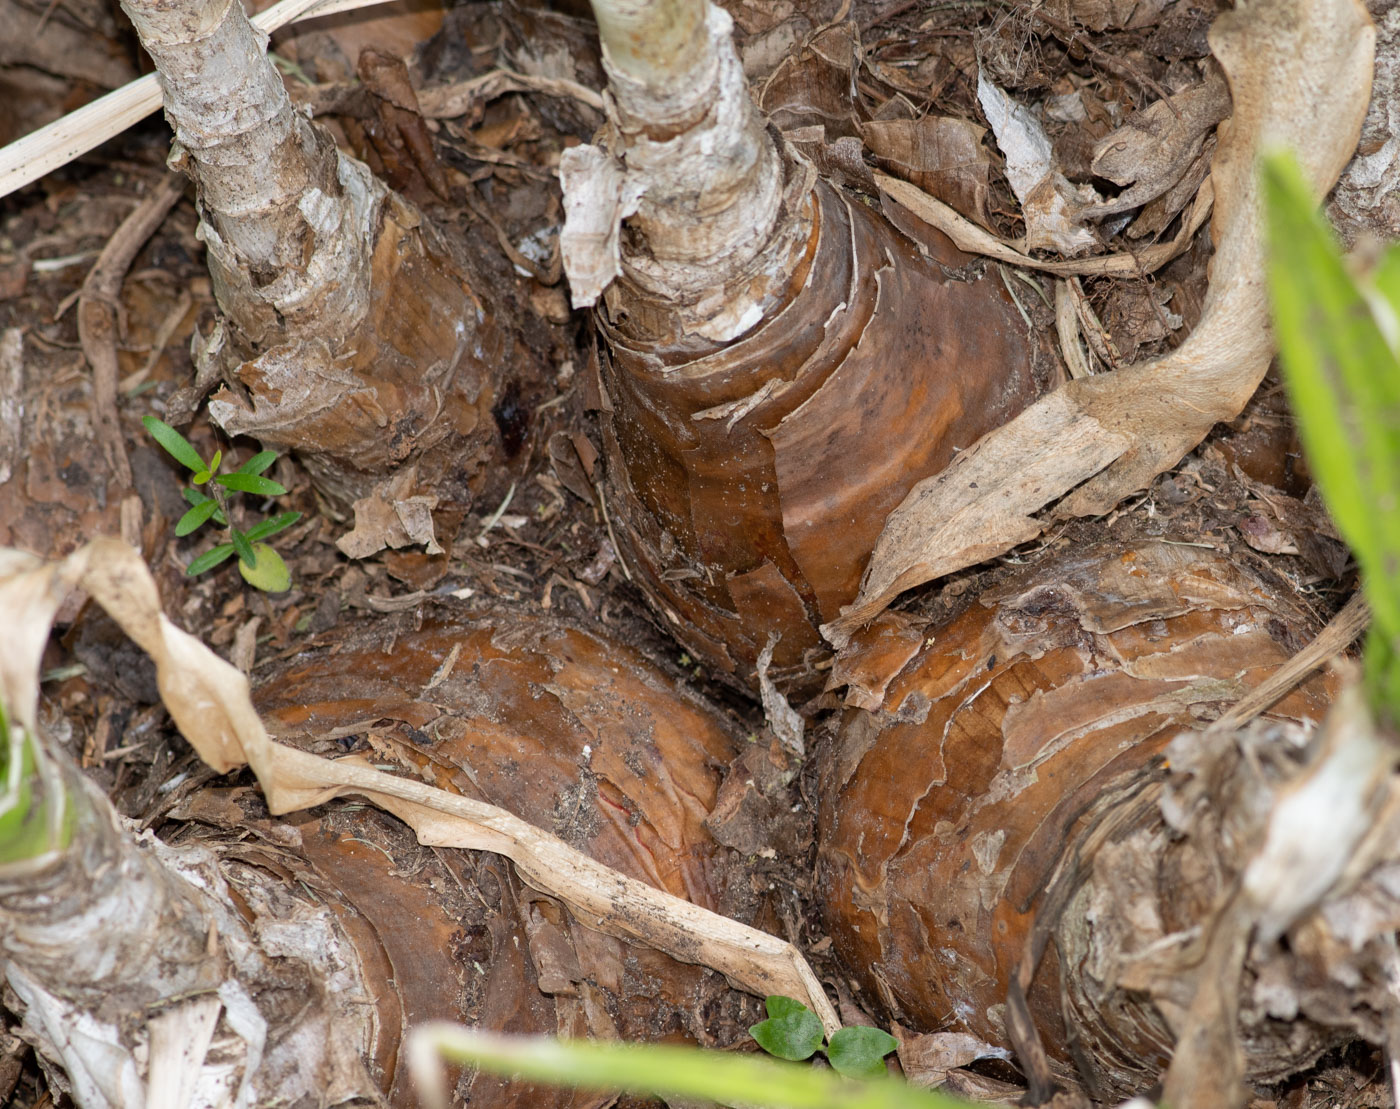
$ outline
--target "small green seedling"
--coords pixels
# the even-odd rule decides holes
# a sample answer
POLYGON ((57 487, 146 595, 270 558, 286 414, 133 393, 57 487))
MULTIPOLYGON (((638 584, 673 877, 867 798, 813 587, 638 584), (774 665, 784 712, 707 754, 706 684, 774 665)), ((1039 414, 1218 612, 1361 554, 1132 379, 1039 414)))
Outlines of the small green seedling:
POLYGON ((892 1035, 874 1027, 852 1026, 841 1028, 826 1043, 820 1019, 800 1001, 780 994, 766 997, 767 1020, 751 1026, 750 1033, 763 1049, 777 1058, 792 1061, 806 1060, 823 1048, 831 1067, 844 1077, 865 1079, 881 1077, 887 1073, 883 1058, 898 1047, 898 1043, 892 1035))
POLYGON ((179 538, 190 534, 211 520, 229 530, 229 542, 221 543, 194 559, 185 570, 190 577, 209 571, 237 553, 241 576, 254 587, 269 592, 282 592, 290 587, 290 575, 284 560, 265 540, 300 520, 301 514, 292 510, 264 520, 245 532, 230 524, 229 493, 246 493, 264 496, 282 496, 288 491, 279 483, 261 475, 276 462, 277 454, 269 450, 260 451, 232 472, 220 473, 223 451, 218 449, 207 463, 183 435, 154 416, 144 416, 142 423, 163 449, 193 473, 193 486, 181 491, 190 508, 176 524, 175 533, 179 538))

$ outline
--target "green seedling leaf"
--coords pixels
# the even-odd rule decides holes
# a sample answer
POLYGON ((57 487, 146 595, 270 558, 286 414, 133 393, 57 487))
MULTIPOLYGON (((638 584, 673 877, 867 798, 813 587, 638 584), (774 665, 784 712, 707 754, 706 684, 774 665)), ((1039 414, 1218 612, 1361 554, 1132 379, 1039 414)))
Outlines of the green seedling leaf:
POLYGON ((251 543, 263 540, 286 529, 294 524, 301 518, 302 514, 296 511, 289 511, 263 521, 252 528, 246 534, 251 543))
POLYGON ((473 1064, 490 1073, 520 1077, 531 1081, 692 1101, 696 1100, 764 1109, 968 1109, 967 1103, 887 1077, 860 1083, 826 1071, 756 1056, 658 1044, 635 1045, 612 1042, 508 1036, 431 1023, 414 1031, 408 1050, 415 1083, 430 1107, 447 1103, 438 1058, 473 1064))
POLYGON ((256 565, 251 565, 240 558, 239 571, 245 581, 257 588, 266 592, 282 592, 290 588, 291 581, 289 572, 284 560, 272 547, 265 543, 258 543, 253 546, 256 556, 256 565))
POLYGON ((832 1036, 826 1050, 826 1055, 833 1069, 846 1077, 866 1079, 881 1077, 887 1073, 883 1058, 898 1047, 898 1042, 892 1035, 878 1028, 859 1026, 848 1026, 840 1029, 832 1036))
POLYGON ((175 533, 176 537, 183 537, 195 531, 215 515, 218 509, 217 503, 211 499, 207 498, 201 503, 195 505, 186 512, 176 524, 175 533))
POLYGON ((206 503, 214 503, 216 508, 211 518, 221 526, 227 526, 227 520, 222 510, 217 508, 217 504, 211 497, 196 489, 186 487, 182 491, 182 495, 187 502, 193 506, 197 506, 206 503))
POLYGON ((251 543, 245 533, 236 528, 230 528, 230 535, 231 542, 241 561, 247 563, 251 567, 255 567, 258 559, 251 543))
MULTIPOLYGON (((1374 705, 1388 716, 1400 715, 1400 492, 1400 362, 1377 322, 1370 301, 1346 268, 1332 232, 1319 213, 1294 159, 1275 155, 1261 165, 1271 252, 1269 275, 1282 368, 1305 449, 1326 504, 1361 567, 1364 591, 1373 611, 1373 630, 1366 652, 1367 685, 1374 705)), ((1393 285, 1392 264, 1382 263, 1383 281, 1393 285)))
POLYGON ((184 466, 197 474, 207 469, 199 454, 183 435, 169 425, 153 416, 144 416, 142 420, 143 425, 162 448, 184 466))
POLYGON ((265 472, 276 460, 277 456, 275 452, 270 450, 265 450, 253 456, 238 468, 235 472, 247 474, 259 475, 265 472))
POLYGON ((766 1012, 770 1018, 779 1019, 798 1016, 812 1012, 802 1001, 783 995, 770 995, 765 998, 766 1012))
POLYGON ((819 1019, 800 1001, 779 995, 771 995, 765 1001, 770 1018, 750 1027, 750 1033, 763 1049, 779 1059, 798 1061, 807 1059, 821 1047, 824 1039, 824 1032, 819 1019))
POLYGON ((233 491, 270 496, 280 496, 287 492, 286 488, 276 481, 252 474, 235 472, 221 475, 213 479, 218 484, 233 491))
POLYGON ((235 549, 233 543, 224 543, 216 546, 195 559, 187 566, 186 571, 187 576, 196 576, 219 565, 235 554, 235 549))

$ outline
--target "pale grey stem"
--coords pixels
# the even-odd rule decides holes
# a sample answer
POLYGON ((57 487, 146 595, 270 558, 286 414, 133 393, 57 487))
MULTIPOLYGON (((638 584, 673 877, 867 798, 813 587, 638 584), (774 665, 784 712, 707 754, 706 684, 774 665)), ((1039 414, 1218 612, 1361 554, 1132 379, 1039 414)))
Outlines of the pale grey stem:
MULTIPOLYGON (((567 199, 578 213, 566 227, 565 258, 577 304, 591 303, 612 275, 622 271, 647 291, 670 298, 681 308, 694 305, 776 253, 773 266, 781 270, 795 235, 783 233, 784 163, 751 98, 732 40, 730 16, 706 0, 593 0, 609 82, 614 138, 612 151, 625 166, 625 178, 582 150, 562 164, 567 199), (615 228, 628 215, 645 245, 619 255, 615 228)), ((723 306, 710 301, 702 315, 725 317, 718 330, 733 334, 755 322, 749 306, 723 306)))
POLYGON ((594 0, 593 6, 601 41, 612 69, 631 82, 635 82, 659 99, 684 91, 688 78, 708 61, 712 65, 710 42, 706 27, 707 0, 594 0))
POLYGON ((226 0, 127 0, 122 4, 159 71, 167 116, 188 162, 184 166, 199 185, 203 233, 221 307, 254 343, 303 332, 333 333, 353 325, 363 315, 367 302, 370 232, 385 190, 361 163, 339 155, 330 139, 295 111, 265 50, 268 36, 252 27, 240 3, 226 0))

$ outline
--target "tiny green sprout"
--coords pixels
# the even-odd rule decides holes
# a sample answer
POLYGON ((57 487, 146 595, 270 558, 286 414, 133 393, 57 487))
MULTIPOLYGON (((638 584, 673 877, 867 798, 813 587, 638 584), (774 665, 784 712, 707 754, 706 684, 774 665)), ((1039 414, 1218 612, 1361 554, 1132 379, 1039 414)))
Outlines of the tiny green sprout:
POLYGON ((177 538, 190 535, 211 520, 228 530, 229 541, 219 544, 197 557, 186 567, 187 576, 198 576, 237 554, 240 573, 246 582, 263 591, 280 592, 290 588, 290 575, 284 560, 265 540, 299 521, 301 514, 292 510, 262 521, 245 532, 231 523, 229 495, 236 492, 268 497, 282 496, 288 491, 279 483, 262 475, 276 462, 277 454, 267 449, 256 454, 233 471, 222 473, 223 449, 218 449, 207 463, 189 441, 174 428, 153 416, 144 416, 142 423, 159 445, 192 474, 193 486, 207 486, 208 492, 190 486, 181 492, 189 507, 174 527, 177 538))
POLYGON ((884 1057, 897 1048, 898 1043, 892 1035, 877 1028, 858 1026, 842 1027, 825 1042, 821 1022, 809 1008, 798 1000, 780 995, 766 997, 767 1020, 751 1026, 750 1033, 765 1051, 778 1058, 791 1061, 805 1060, 824 1048, 829 1063, 835 1071, 845 1077, 865 1079, 881 1077, 886 1073, 884 1057))

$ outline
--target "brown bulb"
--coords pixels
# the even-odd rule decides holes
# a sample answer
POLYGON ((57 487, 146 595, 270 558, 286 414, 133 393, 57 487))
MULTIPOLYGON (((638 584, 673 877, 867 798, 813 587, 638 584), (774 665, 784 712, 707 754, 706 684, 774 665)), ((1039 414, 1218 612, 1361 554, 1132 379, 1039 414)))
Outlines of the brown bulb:
POLYGON ((608 311, 600 311, 601 400, 609 468, 608 504, 623 559, 674 635, 699 659, 738 684, 753 687, 755 662, 772 635, 778 637, 772 674, 787 688, 811 691, 824 676, 811 667, 827 650, 817 628, 851 601, 886 517, 916 482, 941 470, 954 456, 1028 405, 1045 385, 1033 371, 1035 346, 1025 319, 995 271, 982 275, 937 232, 926 228, 922 247, 871 208, 819 182, 802 201, 810 218, 811 238, 783 294, 762 322, 726 346, 678 333, 676 312, 631 288, 609 293, 608 311))
MULTIPOLYGON (((1171 1056, 1182 999, 1167 997, 1169 975, 1144 969, 1142 950, 1157 942, 1175 957, 1211 918, 1251 848, 1242 823, 1213 837, 1183 836, 1163 816, 1183 788, 1164 756, 1175 737, 1204 727, 1239 696, 1265 679, 1317 631, 1285 584, 1198 546, 1152 543, 1106 545, 1048 556, 942 625, 927 626, 890 613, 857 637, 836 661, 836 678, 851 682, 847 710, 822 767, 818 887, 827 891, 826 920, 840 961, 876 1006, 916 1031, 967 1031, 1005 1052, 1013 1047, 1007 1003, 1017 969, 1029 962, 1028 1010, 1054 1070, 1098 1096, 1118 1098, 1150 1088, 1171 1056)), ((1247 1075, 1258 1081, 1304 1065, 1338 1036, 1301 1018, 1295 1029, 1260 1013, 1243 1034, 1247 1075)), ((1275 705, 1269 715, 1284 720, 1317 720, 1329 702, 1329 681, 1315 676, 1275 705)), ((1215 742, 1248 770, 1231 733, 1215 742)), ((1231 813, 1231 791, 1217 783, 1221 805, 1231 813)))
MULTIPOLYGON (((715 801, 723 771, 740 747, 728 719, 604 631, 589 629, 529 606, 465 615, 443 613, 414 629, 397 616, 341 625, 260 681, 256 702, 269 731, 281 741, 329 755, 351 751, 433 785, 503 807, 617 870, 705 907, 741 918, 753 900, 747 875, 702 824, 715 801)), ((508 862, 492 854, 419 847, 405 825, 369 806, 335 804, 292 817, 305 858, 367 972, 379 1031, 366 1055, 391 1104, 416 1105, 400 1052, 405 1029, 430 1018, 464 1021, 502 1032, 719 1043, 742 1034, 758 1009, 714 972, 587 928, 559 901, 523 885, 508 862)), ((475 1076, 469 1093, 472 1105, 577 1107, 598 1104, 576 1093, 475 1076)))

